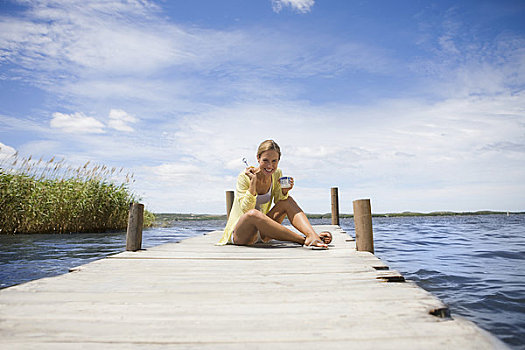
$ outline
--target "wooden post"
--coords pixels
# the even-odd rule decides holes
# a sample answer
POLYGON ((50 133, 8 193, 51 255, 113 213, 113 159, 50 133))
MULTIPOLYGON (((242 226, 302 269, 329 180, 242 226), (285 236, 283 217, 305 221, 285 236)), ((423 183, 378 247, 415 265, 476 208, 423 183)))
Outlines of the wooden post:
POLYGON ((131 203, 130 206, 126 239, 126 251, 136 251, 141 249, 142 239, 143 219, 144 205, 139 203, 131 203))
POLYGON ((356 247, 357 251, 366 251, 374 253, 373 239, 372 220, 371 210, 370 199, 361 199, 359 200, 354 200, 353 203, 354 219, 356 242, 356 247))
POLYGON ((339 215, 338 194, 338 188, 336 187, 332 187, 331 190, 331 224, 334 225, 339 225, 339 215))
POLYGON ((227 218, 229 218, 230 212, 232 208, 234 200, 234 191, 226 191, 226 206, 227 218))

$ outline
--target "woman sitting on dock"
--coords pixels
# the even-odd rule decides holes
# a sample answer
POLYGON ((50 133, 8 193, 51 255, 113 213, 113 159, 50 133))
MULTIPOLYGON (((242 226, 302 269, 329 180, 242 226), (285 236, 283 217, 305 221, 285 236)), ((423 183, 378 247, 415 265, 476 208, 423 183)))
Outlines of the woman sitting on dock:
POLYGON ((228 221, 221 239, 218 244, 222 245, 226 244, 247 245, 262 242, 267 242, 272 239, 295 242, 309 248, 326 249, 332 238, 330 232, 322 232, 319 236, 314 230, 304 212, 288 193, 293 187, 293 177, 290 181, 291 187, 287 188, 282 188, 279 180, 282 176, 282 171, 277 167, 281 156, 280 147, 272 140, 266 140, 260 144, 257 153, 258 166, 247 168, 238 176, 235 197, 228 221), (292 225, 305 236, 292 231, 281 224, 286 216, 292 225), (272 199, 275 204, 272 208, 272 199))

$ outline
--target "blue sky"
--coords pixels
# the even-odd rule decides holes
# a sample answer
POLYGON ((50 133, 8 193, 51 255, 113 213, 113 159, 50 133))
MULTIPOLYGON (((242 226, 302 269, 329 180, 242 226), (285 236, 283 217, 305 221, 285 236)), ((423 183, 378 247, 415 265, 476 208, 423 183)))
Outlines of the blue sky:
POLYGON ((110 166, 123 166, 136 175, 133 189, 154 212, 224 213, 226 190, 233 189, 244 156, 254 165, 257 145, 265 139, 275 139, 282 147, 281 169, 297 181, 292 194, 308 213, 330 212, 330 187, 339 186, 341 212, 351 213, 353 199, 371 198, 374 212, 455 210, 525 210, 525 3, 521 1, 382 1, 288 0, 98 1, 82 0, 60 1, 0 1, 0 158, 16 152, 25 156, 63 157, 71 164, 83 164, 88 160, 110 166))

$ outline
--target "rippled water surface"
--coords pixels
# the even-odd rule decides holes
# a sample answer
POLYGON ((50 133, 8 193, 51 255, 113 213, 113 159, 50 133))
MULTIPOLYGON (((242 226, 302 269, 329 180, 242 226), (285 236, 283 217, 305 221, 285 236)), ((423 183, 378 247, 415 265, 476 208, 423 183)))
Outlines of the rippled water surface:
MULTIPOLYGON (((0 236, 0 289, 13 285, 44 277, 52 276, 68 272, 70 268, 84 264, 125 250, 126 238, 126 231, 106 233, 49 234, 12 235, 0 236)), ((154 228, 144 230, 142 247, 146 248, 170 242, 175 242, 207 232, 223 229, 225 222, 221 220, 207 220, 205 221, 175 221, 167 228, 154 228)))
MULTIPOLYGON (((498 337, 514 349, 525 350, 525 215, 493 215, 485 216, 409 217, 391 218, 374 218, 375 254, 392 268, 400 271, 406 278, 415 282, 441 299, 450 306, 452 316, 461 315, 475 322, 498 337)), ((125 250, 125 231, 100 234, 32 235, 0 236, 0 287, 2 288, 39 278, 65 273, 71 268, 125 250)), ((146 248, 187 238, 223 228, 225 221, 175 221, 167 228, 157 228, 144 230, 142 247, 146 248)), ((353 236, 353 219, 343 219, 340 226, 353 236)), ((329 224, 329 220, 312 220, 312 224, 329 224)))
MULTIPOLYGON (((396 218, 373 218, 375 254, 392 268, 401 272, 404 276, 435 295, 449 305, 453 316, 460 315, 474 321, 483 328, 488 330, 514 349, 525 349, 525 215, 491 215, 485 216, 404 217, 396 218)), ((353 232, 353 220, 342 221, 341 226, 349 232, 353 232)))

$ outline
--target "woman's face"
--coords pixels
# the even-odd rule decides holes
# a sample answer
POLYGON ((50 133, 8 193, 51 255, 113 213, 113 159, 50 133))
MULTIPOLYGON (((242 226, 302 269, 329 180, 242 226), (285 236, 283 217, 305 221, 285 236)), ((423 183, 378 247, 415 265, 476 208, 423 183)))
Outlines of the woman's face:
POLYGON ((275 172, 278 166, 279 159, 279 155, 277 151, 272 150, 268 150, 268 151, 263 152, 258 159, 259 165, 262 172, 266 175, 270 175, 274 172, 275 172))

